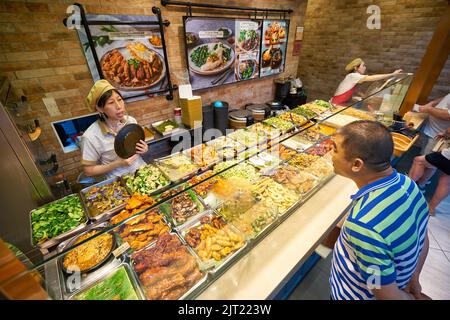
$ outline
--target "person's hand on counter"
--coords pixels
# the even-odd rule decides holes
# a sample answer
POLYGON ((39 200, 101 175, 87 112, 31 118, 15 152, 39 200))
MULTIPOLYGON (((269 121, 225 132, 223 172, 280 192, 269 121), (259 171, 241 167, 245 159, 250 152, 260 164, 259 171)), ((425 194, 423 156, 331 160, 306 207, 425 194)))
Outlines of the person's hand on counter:
POLYGON ((144 153, 148 152, 148 146, 146 142, 141 140, 136 144, 136 153, 139 155, 146 154, 144 153))
POLYGON ((134 155, 126 159, 119 159, 120 166, 129 166, 133 164, 139 157, 139 154, 134 154, 134 155))

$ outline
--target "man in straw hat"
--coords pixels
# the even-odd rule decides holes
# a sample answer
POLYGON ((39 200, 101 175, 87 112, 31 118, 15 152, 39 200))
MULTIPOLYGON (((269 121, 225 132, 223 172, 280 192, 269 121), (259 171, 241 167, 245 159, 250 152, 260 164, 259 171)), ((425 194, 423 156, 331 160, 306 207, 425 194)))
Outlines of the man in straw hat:
POLYGON ((339 85, 334 95, 331 100, 332 104, 343 105, 347 104, 356 90, 356 85, 364 82, 371 81, 376 81, 385 79, 402 72, 403 70, 399 69, 389 74, 365 75, 366 70, 366 66, 364 62, 361 58, 357 58, 350 62, 345 68, 345 70, 348 74, 344 79, 339 85))
POLYGON ((140 156, 148 151, 148 145, 142 140, 136 144, 136 154, 127 159, 121 159, 116 153, 114 149, 114 143, 115 137, 122 127, 131 123, 136 123, 136 119, 126 114, 125 103, 120 93, 106 80, 97 80, 89 92, 86 100, 89 108, 92 112, 99 111, 99 119, 95 122, 86 130, 81 139, 81 163, 83 167, 84 174, 88 176, 98 176, 105 175, 109 178, 110 177, 120 176, 134 171, 147 163, 140 156))

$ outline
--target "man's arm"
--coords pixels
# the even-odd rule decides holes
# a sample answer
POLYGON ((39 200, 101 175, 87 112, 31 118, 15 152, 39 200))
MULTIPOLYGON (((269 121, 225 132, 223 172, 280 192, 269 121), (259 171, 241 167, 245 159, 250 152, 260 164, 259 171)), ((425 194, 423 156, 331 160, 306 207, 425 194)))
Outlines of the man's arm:
POLYGON ((377 289, 372 289, 372 292, 377 300, 413 300, 415 299, 413 295, 402 290, 398 288, 396 283, 395 282, 393 283, 388 285, 384 285, 377 289))
POLYGON ((426 106, 423 106, 419 107, 419 112, 424 113, 426 113, 442 120, 450 121, 450 109, 439 109, 425 105, 426 106))
POLYGON ((423 296, 421 295, 422 289, 419 281, 420 279, 420 274, 421 272, 429 251, 429 244, 428 231, 425 238, 425 239, 423 248, 420 254, 417 266, 415 271, 414 272, 408 285, 405 289, 405 291, 412 294, 417 299, 419 299, 423 296))

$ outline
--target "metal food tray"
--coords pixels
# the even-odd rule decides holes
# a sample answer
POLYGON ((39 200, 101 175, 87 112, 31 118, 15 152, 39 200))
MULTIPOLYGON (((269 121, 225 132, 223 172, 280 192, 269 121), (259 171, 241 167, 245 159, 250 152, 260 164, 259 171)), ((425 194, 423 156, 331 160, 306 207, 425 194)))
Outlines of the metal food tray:
MULTIPOLYGON (((112 264, 114 266, 119 260, 115 258, 112 252, 117 248, 117 244, 113 234, 111 234, 113 237, 113 245, 111 250, 108 256, 99 264, 85 271, 80 272, 81 277, 80 279, 81 289, 91 282, 96 279, 100 276, 104 274, 105 270, 109 270, 112 264)), ((57 267, 59 275, 61 282, 61 287, 64 288, 64 293, 66 296, 73 293, 79 289, 70 289, 69 282, 74 280, 74 272, 66 271, 63 265, 64 258, 67 253, 62 255, 57 258, 57 267)), ((108 225, 107 223, 102 223, 102 224, 89 228, 82 233, 78 235, 60 243, 57 248, 57 252, 60 253, 66 249, 70 249, 74 242, 80 237, 85 234, 91 231, 102 228, 106 228, 108 225)))
POLYGON ((278 130, 283 134, 287 133, 295 129, 297 127, 292 122, 288 121, 276 117, 272 117, 279 120, 290 124, 292 126, 288 129, 284 129, 277 127, 275 124, 269 123, 266 121, 272 118, 269 118, 263 121, 263 123, 272 127, 278 130))
MULTIPOLYGON (((279 219, 280 215, 277 211, 277 216, 273 222, 265 226, 260 232, 256 233, 252 233, 252 235, 249 235, 242 231, 231 221, 227 219, 221 214, 219 210, 224 204, 223 202, 222 204, 218 205, 214 210, 215 213, 220 216, 229 224, 233 225, 236 229, 240 231, 241 235, 242 233, 248 242, 252 241, 256 239, 263 238, 273 230, 279 225, 279 219)), ((247 210, 252 210, 253 206, 247 210)), ((253 205, 256 205, 260 202, 257 202, 253 205)))
POLYGON ((274 126, 265 123, 258 122, 260 123, 256 123, 247 128, 248 130, 256 133, 257 132, 263 132, 267 139, 267 141, 272 141, 278 138, 284 134, 282 130, 274 127, 274 126), (251 129, 255 126, 259 124, 260 124, 264 126, 268 126, 269 127, 277 130, 277 134, 276 134, 272 131, 271 133, 269 130, 265 129, 261 129, 257 131, 251 129))
POLYGON ((146 164, 138 169, 132 173, 121 177, 122 181, 123 181, 123 185, 131 196, 135 193, 126 185, 125 177, 130 175, 134 177, 135 178, 138 170, 144 167, 148 167, 151 166, 155 168, 161 172, 161 174, 170 182, 165 186, 163 186, 156 189, 149 194, 145 194, 149 196, 154 196, 167 190, 173 187, 172 182, 172 180, 157 166, 153 164, 146 164))
POLYGON ((237 148, 233 147, 234 146, 223 145, 219 148, 216 149, 220 150, 230 148, 236 151, 236 153, 239 153, 245 150, 246 148, 246 147, 237 141, 227 136, 223 136, 219 137, 210 141, 206 142, 206 145, 211 146, 212 144, 215 148, 217 147, 213 145, 218 142, 216 141, 219 140, 228 140, 233 141, 233 142, 237 148))
MULTIPOLYGON (((117 240, 118 246, 119 247, 125 243, 128 242, 123 239, 118 230, 124 227, 129 222, 127 222, 114 229, 114 234, 117 240)), ((130 247, 127 251, 128 253, 132 253, 140 251, 145 249, 155 244, 158 239, 159 235, 158 237, 148 243, 143 247, 140 249, 133 249, 130 245, 130 247)), ((164 214, 158 212, 157 208, 154 208, 149 211, 140 214, 145 215, 154 210, 157 214, 161 215, 163 221, 169 228, 170 231, 171 229, 171 225, 167 220, 164 214)), ((139 215, 135 217, 136 218, 140 216, 140 215, 139 215)), ((135 218, 129 220, 131 221, 135 218)))
POLYGON ((117 263, 113 263, 103 270, 101 274, 99 274, 96 278, 92 280, 79 290, 75 292, 68 297, 68 300, 74 300, 77 295, 82 293, 85 291, 90 289, 96 285, 103 281, 109 276, 120 269, 120 268, 124 267, 129 279, 136 294, 140 300, 145 300, 145 296, 139 284, 135 273, 132 269, 130 265, 124 262, 117 261, 117 263))
MULTIPOLYGON (((248 242, 246 236, 239 230, 233 225, 225 221, 225 218, 224 220, 229 228, 231 228, 233 232, 242 236, 244 240, 244 245, 240 248, 223 259, 218 262, 214 262, 212 258, 209 262, 204 262, 198 255, 194 248, 191 249, 200 262, 201 264, 201 269, 209 272, 214 275, 220 271, 233 261, 240 257, 247 248, 248 242)), ((196 227, 201 225, 200 218, 207 216, 211 217, 214 216, 224 217, 215 213, 214 211, 208 210, 194 220, 191 221, 178 230, 177 231, 180 235, 186 244, 190 247, 185 239, 185 236, 191 228, 196 227)))
MULTIPOLYGON (((186 179, 191 177, 200 171, 200 168, 194 164, 192 162, 189 157, 186 157, 183 153, 179 152, 178 153, 172 154, 168 156, 159 158, 160 159, 155 160, 155 164, 166 177, 171 181, 176 184, 186 179), (190 172, 180 173, 179 176, 175 176, 177 177, 171 176, 165 169, 168 167, 166 163, 165 165, 165 160, 167 160, 175 156, 179 156, 181 155, 186 158, 193 167, 192 171, 190 172)), ((176 170, 178 169, 174 168, 170 170, 176 170)))
POLYGON ((242 145, 247 149, 249 149, 259 146, 257 145, 262 145, 267 143, 267 138, 262 136, 257 135, 255 132, 249 131, 245 129, 239 129, 235 131, 227 135, 227 138, 232 139, 242 145), (236 131, 241 130, 249 132, 258 136, 256 143, 252 144, 245 144, 235 138, 235 132, 238 132, 236 131))
MULTIPOLYGON (((221 162, 221 160, 219 156, 217 150, 216 153, 216 158, 213 162, 207 163, 207 165, 201 167, 193 161, 190 152, 191 154, 191 150, 192 150, 199 147, 201 145, 197 145, 182 152, 187 158, 189 158, 192 163, 193 164, 198 167, 203 171, 211 169, 213 166, 220 162, 221 162)), ((209 145, 208 147, 210 147, 209 145)))
POLYGON ((31 210, 29 214, 30 232, 31 233, 30 237, 31 245, 40 249, 47 249, 54 246, 67 239, 84 230, 87 226, 89 219, 86 212, 79 194, 71 194, 62 198, 48 203, 35 209, 31 210), (32 221, 31 217, 33 212, 49 205, 63 200, 74 195, 78 197, 82 207, 85 219, 85 221, 79 224, 79 225, 72 229, 56 236, 56 237, 49 239, 43 243, 39 244, 34 243, 33 238, 33 228, 32 221))
POLYGON ((188 189, 177 196, 171 199, 164 202, 160 205, 159 210, 164 217, 165 215, 166 221, 171 226, 176 230, 180 229, 186 224, 200 216, 206 211, 208 210, 208 206, 204 203, 202 198, 192 189, 188 189), (177 222, 172 216, 173 211, 171 202, 176 198, 185 192, 190 193, 191 197, 196 197, 193 200, 199 208, 199 212, 198 213, 187 218, 186 222, 181 223, 177 223, 177 222), (163 213, 162 206, 168 207, 168 212, 163 213), (167 215, 170 215, 170 220, 169 218, 167 215))
POLYGON ((93 214, 96 210, 90 208, 87 203, 86 195, 92 188, 97 187, 101 187, 112 183, 118 180, 127 193, 128 197, 132 194, 128 188, 127 188, 123 179, 118 177, 114 177, 103 181, 94 185, 85 188, 80 191, 80 197, 85 210, 87 212, 88 218, 92 221, 98 221, 110 218, 114 214, 122 210, 126 205, 126 201, 120 205, 103 212, 101 212, 96 215, 93 214))
POLYGON ((317 187, 321 180, 320 178, 306 171, 302 171, 302 170, 296 167, 291 165, 288 163, 289 159, 288 159, 279 164, 278 166, 264 170, 260 171, 262 176, 267 176, 272 177, 275 173, 278 170, 283 166, 290 166, 296 169, 302 173, 314 179, 315 181, 314 185, 311 189, 304 193, 300 193, 291 189, 287 188, 283 183, 278 182, 273 179, 273 180, 281 185, 286 188, 298 194, 302 197, 307 194, 312 190, 317 187))
MULTIPOLYGON (((181 237, 178 233, 174 232, 169 232, 170 235, 175 235, 183 246, 187 249, 188 253, 193 256, 197 263, 197 266, 200 272, 204 274, 204 277, 200 279, 197 283, 186 291, 183 295, 178 298, 178 300, 183 300, 188 298, 192 296, 197 292, 199 288, 203 287, 206 283, 208 278, 208 273, 201 269, 200 265, 201 261, 199 258, 186 242, 181 237)), ((152 248, 156 246, 156 242, 153 243, 138 251, 136 251, 130 256, 131 260, 130 264, 134 274, 135 274, 138 283, 143 293, 146 300, 149 300, 145 293, 145 286, 141 282, 139 276, 134 268, 134 262, 133 255, 138 253, 152 248)))
POLYGON ((177 133, 183 130, 185 130, 179 127, 179 126, 167 132, 162 132, 157 129, 157 126, 165 122, 167 120, 163 120, 151 124, 151 125, 154 129, 156 131, 160 134, 164 136, 170 135, 174 133, 177 133))
POLYGON ((256 155, 251 156, 247 161, 249 164, 253 166, 261 172, 267 170, 273 169, 279 166, 283 161, 282 159, 278 157, 273 155, 270 152, 264 151, 256 155), (251 160, 257 158, 263 159, 259 156, 262 154, 264 154, 264 153, 268 154, 273 157, 274 157, 276 161, 278 158, 278 162, 272 164, 267 166, 262 166, 262 167, 257 164, 252 162, 251 160))

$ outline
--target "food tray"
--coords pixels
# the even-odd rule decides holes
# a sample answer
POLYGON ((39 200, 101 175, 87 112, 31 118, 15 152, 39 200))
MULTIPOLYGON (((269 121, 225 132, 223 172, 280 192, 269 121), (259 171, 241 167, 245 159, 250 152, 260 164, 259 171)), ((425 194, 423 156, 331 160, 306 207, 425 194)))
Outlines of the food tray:
POLYGON ((206 145, 214 148, 219 151, 226 148, 230 148, 236 151, 236 153, 240 153, 246 149, 246 147, 238 142, 226 136, 221 136, 217 138, 207 142, 206 141, 206 145))
MULTIPOLYGON (((316 176, 312 175, 305 171, 303 171, 296 167, 292 166, 291 167, 288 163, 284 163, 274 168, 266 170, 262 173, 262 175, 271 177, 274 181, 280 184, 287 189, 288 189, 302 196, 308 193, 318 185, 319 181, 319 180, 316 176), (311 187, 307 191, 303 191, 303 192, 296 189, 289 188, 285 182, 280 182, 276 180, 273 176, 281 169, 284 167, 290 167, 294 169, 300 175, 304 175, 305 177, 310 178, 314 181, 311 187)), ((289 182, 294 185, 298 185, 299 184, 294 181, 295 182, 289 182)))
POLYGON ((53 201, 35 209, 31 210, 29 214, 30 232, 30 239, 32 247, 37 247, 41 249, 47 249, 58 244, 63 241, 82 231, 87 227, 87 223, 89 219, 84 208, 81 200, 79 194, 71 194, 60 199, 53 201), (70 230, 58 235, 57 236, 47 240, 43 243, 39 244, 34 243, 33 238, 33 234, 32 213, 42 208, 66 199, 73 196, 77 196, 83 210, 84 220, 77 226, 70 230))
POLYGON ((251 148, 266 143, 267 140, 265 136, 259 135, 257 133, 244 129, 239 129, 227 135, 227 137, 232 139, 243 145, 247 148, 251 148))
POLYGON ((173 227, 176 229, 180 229, 183 225, 194 219, 203 213, 207 209, 205 205, 201 199, 194 191, 189 189, 181 194, 161 204, 159 207, 160 212, 166 217, 166 221, 173 227), (183 195, 186 192, 194 202, 198 208, 198 212, 191 216, 187 217, 186 221, 182 222, 177 221, 172 217, 173 213, 172 205, 172 201, 177 198, 183 195))
POLYGON ((267 138, 268 140, 272 140, 282 135, 282 131, 268 124, 266 124, 259 122, 248 127, 247 129, 251 131, 256 133, 260 133, 264 134, 267 138))
MULTIPOLYGON (((279 217, 278 209, 274 207, 275 215, 274 220, 266 225, 259 231, 252 230, 251 234, 246 233, 245 231, 241 230, 240 226, 237 223, 236 219, 229 219, 222 215, 220 211, 223 204, 215 209, 216 214, 223 217, 226 222, 232 225, 237 229, 245 236, 248 241, 258 238, 262 237, 267 234, 278 225, 279 217)), ((261 202, 257 202, 241 215, 244 215, 251 210, 254 211, 256 206, 265 206, 261 202)), ((256 220, 253 220, 252 224, 256 222, 256 220)))
MULTIPOLYGON (((150 167, 160 172, 162 176, 168 180, 166 185, 162 185, 151 192, 147 194, 146 192, 145 195, 152 196, 156 195, 165 191, 172 187, 171 179, 166 175, 164 171, 159 168, 159 167, 152 164, 145 164, 147 165, 142 166, 131 174, 123 176, 122 178, 123 182, 123 184, 129 193, 131 195, 135 194, 134 193, 127 184, 128 177, 129 177, 134 180, 133 181, 137 179, 136 175, 137 175, 139 170, 150 167)), ((137 191, 136 191, 136 193, 141 193, 137 191)))
MULTIPOLYGON (((227 223, 225 224, 236 234, 242 237, 244 241, 244 245, 240 248, 234 252, 230 254, 220 261, 215 261, 213 258, 206 262, 201 259, 195 249, 191 248, 197 259, 200 263, 200 268, 213 274, 215 274, 221 270, 226 266, 233 260, 240 256, 243 251, 247 248, 248 242, 244 234, 231 224, 227 223)), ((212 211, 207 211, 198 218, 187 223, 178 231, 184 242, 187 244, 185 237, 189 230, 193 228, 201 225, 200 219, 204 217, 210 217, 210 218, 220 216, 212 211)))
POLYGON ((264 151, 252 157, 247 160, 250 164, 259 169, 262 170, 273 168, 279 165, 282 161, 281 159, 274 155, 273 155, 269 152, 264 151))
POLYGON ((124 262, 120 262, 118 263, 112 264, 109 268, 104 270, 102 274, 98 276, 95 280, 91 281, 86 285, 79 290, 73 293, 68 299, 71 300, 76 300, 76 298, 79 294, 83 293, 97 285, 105 280, 123 267, 124 268, 133 289, 137 296, 139 300, 145 300, 145 297, 139 285, 137 280, 136 275, 130 266, 130 265, 124 262))
POLYGON ((189 158, 179 152, 180 153, 173 154, 166 157, 160 158, 155 161, 156 166, 174 183, 178 183, 190 177, 199 171, 199 168, 191 162, 189 158), (171 165, 170 162, 175 160, 176 158, 186 166, 186 170, 183 172, 179 171, 179 166, 171 165))
POLYGON ((158 126, 167 121, 168 120, 161 120, 163 121, 159 121, 151 124, 155 131, 156 131, 162 135, 165 136, 170 135, 174 133, 179 133, 177 132, 184 130, 178 126, 174 120, 170 120, 174 123, 175 126, 175 123, 177 127, 174 127, 172 130, 168 131, 162 132, 156 127, 158 126))
POLYGON ((193 164, 199 167, 203 170, 206 170, 213 167, 213 166, 221 161, 220 157, 219 157, 217 152, 214 148, 214 147, 202 144, 193 147, 187 150, 183 151, 183 154, 190 159, 193 164), (214 155, 211 160, 212 161, 207 162, 202 166, 201 166, 197 163, 194 161, 195 157, 200 157, 201 155, 201 160, 205 160, 203 158, 204 151, 199 151, 195 149, 198 149, 203 148, 203 146, 213 151, 210 152, 214 154, 214 155), (192 152, 194 152, 194 156, 192 156, 192 152))
MULTIPOLYGON (((178 298, 180 300, 188 299, 196 293, 199 288, 205 285, 208 277, 208 273, 203 271, 200 266, 201 260, 200 262, 199 258, 191 248, 185 243, 184 239, 182 239, 178 233, 169 232, 170 235, 174 235, 188 252, 196 261, 199 271, 205 275, 201 279, 178 298)), ((145 287, 141 281, 134 267, 134 255, 138 253, 152 248, 156 246, 156 241, 154 243, 140 250, 135 252, 131 257, 131 264, 134 273, 145 298, 149 300, 145 292, 145 287)))
POLYGON ((95 221, 99 221, 103 219, 107 219, 115 213, 121 211, 126 205, 126 201, 123 203, 115 207, 105 211, 101 212, 89 207, 87 202, 86 195, 91 189, 98 187, 102 187, 106 185, 111 184, 117 181, 119 181, 121 185, 125 188, 128 199, 130 195, 130 190, 126 186, 124 182, 121 178, 116 177, 108 179, 96 184, 85 188, 80 191, 80 197, 82 201, 85 210, 90 220, 95 221))
POLYGON ((267 124, 277 129, 282 131, 284 133, 288 132, 295 128, 295 126, 292 122, 286 121, 276 117, 271 117, 273 118, 269 118, 263 121, 263 123, 267 124))
POLYGON ((282 120, 287 121, 292 123, 296 126, 302 126, 308 123, 308 119, 305 117, 299 114, 291 112, 286 112, 276 117, 282 120))
MULTIPOLYGON (((168 228, 167 231, 170 231, 170 225, 167 220, 165 216, 163 214, 159 213, 157 207, 146 212, 141 214, 127 222, 116 228, 114 231, 117 241, 119 247, 125 243, 127 243, 131 247, 126 252, 131 253, 137 251, 142 250, 154 244, 157 240, 161 234, 161 230, 157 236, 156 234, 154 239, 148 242, 140 248, 139 249, 135 249, 125 240, 124 239, 121 234, 127 225, 128 226, 129 226, 129 222, 134 220, 135 219, 140 217, 144 217, 152 212, 153 212, 161 216, 162 223, 168 228)), ((146 231, 150 232, 150 230, 143 230, 146 231)), ((153 224, 155 223, 150 223, 153 224)))

